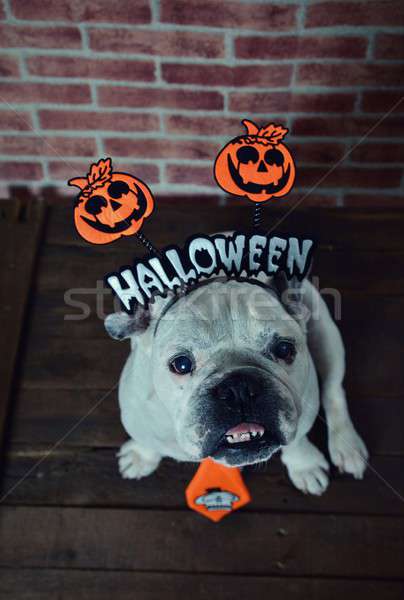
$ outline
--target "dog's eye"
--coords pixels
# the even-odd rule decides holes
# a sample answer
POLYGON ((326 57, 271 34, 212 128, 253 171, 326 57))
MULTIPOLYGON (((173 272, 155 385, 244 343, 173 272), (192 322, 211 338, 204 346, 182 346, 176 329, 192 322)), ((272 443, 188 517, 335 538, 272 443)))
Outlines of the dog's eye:
POLYGON ((291 363, 295 357, 296 351, 294 344, 292 342, 284 340, 279 340, 275 345, 272 351, 274 356, 279 359, 291 363))
POLYGON ((188 374, 192 372, 194 368, 194 364, 192 360, 189 356, 181 355, 176 357, 170 362, 169 366, 171 371, 179 375, 183 375, 188 374))

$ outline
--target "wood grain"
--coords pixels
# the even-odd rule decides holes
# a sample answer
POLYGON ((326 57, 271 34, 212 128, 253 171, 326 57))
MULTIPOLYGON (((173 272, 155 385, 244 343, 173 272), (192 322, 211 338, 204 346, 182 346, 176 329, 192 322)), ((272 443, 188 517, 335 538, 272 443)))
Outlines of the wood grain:
POLYGON ((239 512, 220 524, 220 532, 207 520, 188 511, 137 510, 76 508, 3 507, 0 528, 0 537, 9 542, 3 545, 0 561, 2 567, 74 568, 112 570, 145 570, 276 575, 334 576, 388 578, 402 578, 402 559, 404 548, 404 520, 396 517, 354 517, 342 515, 270 514, 239 512))
MULTIPOLYGON (((347 354, 347 388, 351 395, 390 397, 402 395, 404 387, 404 372, 402 365, 401 349, 404 336, 404 296, 385 297, 359 296, 344 297, 342 308, 342 319, 339 323, 346 346, 347 354)), ((23 365, 21 387, 29 389, 37 388, 68 389, 109 389, 117 380, 130 347, 126 343, 116 343, 107 337, 81 338, 78 333, 73 340, 65 336, 52 337, 52 344, 47 343, 48 338, 39 332, 37 336, 30 336, 27 342, 23 365)), ((66 322, 65 328, 80 329, 81 321, 66 322)), ((98 319, 97 327, 102 328, 102 322, 98 319)))
MULTIPOLYGON (((346 249, 352 248, 379 251, 395 250, 403 251, 402 235, 404 219, 402 210, 343 208, 304 207, 304 203, 296 210, 291 211, 289 206, 274 203, 263 208, 262 230, 266 231, 311 236, 325 246, 346 249)), ((234 199, 224 204, 215 196, 175 198, 162 196, 156 199, 157 209, 142 231, 159 247, 174 241, 180 243, 195 232, 208 233, 249 228, 252 222, 253 207, 243 199, 234 199)), ((57 199, 50 213, 47 237, 48 243, 61 245, 87 247, 87 243, 78 236, 74 228, 70 201, 57 199)), ((108 247, 106 253, 125 251, 142 253, 142 246, 130 237, 120 239, 119 244, 108 247)))
MULTIPOLYGON (((342 328, 348 356, 347 390, 353 419, 371 451, 371 466, 362 482, 331 471, 331 485, 323 497, 304 496, 293 488, 277 456, 263 469, 245 469, 244 476, 254 502, 216 526, 185 509, 183 491, 196 466, 165 460, 153 475, 139 482, 120 479, 115 452, 126 436, 120 424, 116 389, 92 410, 104 393, 117 381, 130 346, 109 340, 103 329, 102 317, 112 311, 111 295, 97 312, 93 285, 107 272, 143 254, 143 247, 130 237, 108 247, 89 247, 74 231, 70 204, 56 198, 49 212, 45 239, 40 249, 35 290, 29 300, 29 315, 21 356, 21 377, 13 399, 15 410, 1 493, 12 490, 0 508, 0 596, 21 600, 85 600, 187 598, 286 598, 339 599, 397 600, 403 596, 404 504, 404 440, 402 433, 404 410, 402 355, 404 296, 404 213, 397 211, 370 211, 330 209, 300 209, 283 219, 289 209, 278 203, 264 209, 264 226, 275 233, 314 236, 318 244, 313 274, 318 275, 320 288, 334 287, 342 294, 342 328), (91 314, 84 320, 65 320, 65 316, 79 311, 65 305, 65 290, 80 287, 89 288, 74 298, 89 304, 91 314), (50 448, 64 436, 64 442, 48 455, 50 448)), ((236 229, 251 223, 252 207, 244 201, 231 200, 224 207, 213 197, 158 200, 159 209, 143 230, 157 246, 181 242, 192 233, 236 229)), ((311 436, 326 453, 325 424, 319 418, 311 436)))
POLYGON ((229 575, 225 576, 206 574, 201 575, 162 573, 150 573, 102 571, 46 569, 0 569, 0 595, 15 600, 93 600, 110 600, 115 597, 121 600, 176 600, 180 598, 192 598, 196 600, 228 600, 254 598, 281 598, 285 600, 295 600, 299 598, 309 598, 313 600, 342 600, 357 600, 362 597, 368 600, 401 600, 404 592, 404 582, 398 581, 358 580, 268 577, 229 575))
POLYGON ((42 205, 38 203, 33 204, 29 199, 13 199, 9 201, 1 201, 0 206, 0 327, 1 334, 0 353, 0 449, 2 445, 2 435, 7 412, 16 362, 25 311, 42 223, 44 213, 42 205))
MULTIPOLYGON (((36 467, 37 463, 49 452, 49 446, 13 446, 9 454, 3 481, 3 494, 13 488, 25 475, 29 474, 4 501, 8 504, 18 504, 107 507, 156 508, 185 509, 184 490, 195 473, 196 465, 192 463, 179 463, 166 459, 152 475, 139 481, 123 480, 119 474, 115 448, 66 447, 58 448, 36 467)), ((265 466, 243 469, 243 476, 254 500, 246 507, 247 511, 265 511, 318 513, 392 514, 404 516, 404 504, 400 496, 404 498, 404 457, 374 456, 363 480, 358 481, 347 475, 342 477, 334 468, 331 472, 331 483, 323 497, 303 495, 292 486, 284 467, 276 455, 265 466)))
MULTIPOLYGON (((14 399, 15 407, 15 417, 10 439, 14 442, 26 444, 54 444, 61 438, 85 415, 89 414, 64 441, 64 446, 112 447, 116 447, 123 443, 126 436, 120 421, 117 391, 113 390, 98 406, 96 410, 92 410, 108 390, 88 389, 56 389, 50 387, 43 389, 22 389, 14 399)), ((372 455, 404 455, 404 437, 402 433, 402 424, 404 420, 404 396, 386 397, 369 397, 348 393, 351 414, 354 422, 367 444, 372 455)), ((323 443, 325 432, 324 422, 320 418, 313 433, 316 441, 323 443)))

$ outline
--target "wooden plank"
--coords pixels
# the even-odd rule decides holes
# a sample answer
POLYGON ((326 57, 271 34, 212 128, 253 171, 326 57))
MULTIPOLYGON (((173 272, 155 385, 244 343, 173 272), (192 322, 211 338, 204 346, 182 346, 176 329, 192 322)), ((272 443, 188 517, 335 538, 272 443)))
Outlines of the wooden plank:
POLYGON ((3 431, 12 384, 23 321, 39 239, 44 213, 42 204, 26 199, 15 199, 0 202, 0 254, 1 258, 0 279, 0 328, 1 334, 0 357, 0 448, 2 443, 1 438, 3 431))
POLYGON ((112 570, 156 570, 160 571, 259 574, 271 575, 369 577, 383 579, 402 577, 402 560, 404 549, 404 519, 395 517, 364 517, 300 514, 266 514, 239 512, 220 523, 220 536, 217 526, 200 516, 190 512, 174 511, 61 508, 3 507, 0 528, 0 537, 3 541, 0 566, 11 568, 21 567, 72 568, 112 570))
MULTIPOLYGON (((139 481, 123 480, 118 471, 116 449, 94 448, 58 448, 48 456, 49 447, 25 447, 15 446, 10 449, 3 480, 3 495, 15 488, 5 500, 6 504, 113 507, 185 509, 184 490, 196 471, 196 465, 164 460, 154 474, 139 481), (42 463, 36 466, 45 457, 42 463)), ((362 481, 358 481, 349 476, 341 476, 333 468, 329 488, 321 498, 302 494, 293 487, 279 458, 275 457, 264 466, 244 469, 243 475, 253 499, 246 511, 260 511, 374 514, 392 514, 404 516, 404 503, 399 496, 404 497, 404 457, 371 457, 371 465, 362 481)))
MULTIPOLYGON (((29 334, 32 337, 97 338, 106 338, 102 319, 115 310, 119 310, 119 305, 114 310, 112 291, 101 283, 100 275, 108 263, 101 259, 102 265, 91 260, 87 263, 77 256, 77 248, 69 249, 70 257, 62 260, 60 256, 60 247, 54 246, 55 254, 50 258, 44 259, 37 284, 37 292, 31 303, 29 334), (68 263, 68 267, 61 269, 60 263, 68 263), (99 288, 97 293, 97 279, 99 288)), ((348 253, 324 251, 318 254, 314 282, 320 291, 324 290, 324 297, 334 311, 333 289, 340 295, 343 307, 350 302, 351 294, 356 294, 377 296, 373 301, 384 303, 384 296, 401 295, 404 289, 404 283, 401 275, 404 271, 404 254, 396 255, 379 254, 364 252, 351 257, 348 253), (347 270, 340 269, 339 264, 350 264, 347 270)), ((123 257, 107 266, 112 269, 127 262, 127 257, 123 257)))
POLYGON ((116 447, 123 443, 126 435, 120 422, 120 415, 116 388, 99 405, 96 409, 92 411, 93 407, 106 395, 107 390, 53 390, 48 390, 21 390, 15 398, 15 416, 13 424, 12 439, 16 443, 54 444, 70 430, 85 415, 89 414, 82 422, 66 439, 64 444, 78 446, 103 447, 108 446, 116 447))
MULTIPOLYGON (((113 390, 99 405, 96 410, 91 411, 97 403, 105 394, 107 390, 80 389, 69 390, 46 388, 48 389, 21 389, 15 399, 15 415, 11 437, 13 442, 25 444, 54 444, 62 437, 85 415, 89 414, 81 423, 64 441, 65 446, 117 447, 122 444, 126 435, 120 423, 120 418, 117 391, 113 390)), ((364 397, 353 394, 349 396, 349 404, 353 421, 364 438, 372 455, 397 455, 404 454, 404 437, 402 433, 402 424, 404 420, 404 397, 364 397)), ((322 435, 316 435, 316 440, 322 442, 325 430, 324 423, 320 419, 316 428, 322 435)))
MULTIPOLYGON (((274 232, 313 236, 320 242, 332 247, 357 249, 364 248, 380 251, 403 249, 403 241, 404 215, 402 210, 339 208, 305 207, 304 203, 294 210, 287 202, 274 203, 264 207, 262 227, 265 232, 273 228, 274 232)), ((221 202, 217 196, 174 197, 157 197, 155 213, 144 225, 144 233, 158 246, 182 240, 196 232, 208 232, 246 228, 251 227, 253 206, 243 199, 233 199, 226 204, 221 202)), ((50 243, 88 247, 87 243, 78 236, 73 226, 72 203, 59 199, 51 209, 47 239, 50 243)), ((130 251, 137 245, 136 239, 130 238, 120 238, 119 244, 108 246, 106 253, 115 252, 117 248, 130 251)))
POLYGON ((285 600, 296 600, 296 598, 309 598, 313 600, 341 600, 357 600, 362 597, 368 600, 401 600, 404 592, 404 585, 402 581, 393 581, 324 579, 241 576, 234 574, 226 576, 206 574, 201 575, 157 573, 114 572, 30 569, 2 569, 0 573, 0 595, 16 600, 90 600, 110 600, 115 597, 121 600, 176 600, 180 598, 192 598, 196 600, 232 600, 236 598, 254 600, 281 597, 285 600))
MULTIPOLYGON (((130 264, 133 258, 131 254, 117 253, 106 256, 96 248, 84 248, 57 246, 46 246, 40 262, 41 269, 38 275, 37 293, 33 307, 34 317, 39 318, 41 326, 48 327, 45 318, 49 312, 48 318, 52 326, 58 323, 55 319, 66 314, 75 315, 83 314, 81 310, 69 308, 70 299, 77 301, 85 301, 91 308, 91 317, 96 311, 96 292, 105 305, 104 315, 112 311, 112 290, 103 286, 103 276, 107 273, 118 269, 121 265, 130 264)), ((351 293, 369 294, 381 296, 403 295, 404 285, 404 254, 383 254, 372 252, 358 252, 353 255, 345 251, 321 250, 316 253, 312 281, 320 291, 325 290, 326 298, 329 294, 325 288, 333 288, 341 294, 342 298, 351 293)), ((53 328, 49 324, 50 334, 53 328)))
MULTIPOLYGON (((404 388, 404 371, 402 367, 401 353, 404 336, 404 297, 392 297, 375 299, 367 296, 350 296, 344 298, 342 308, 342 319, 339 323, 345 341, 347 352, 347 387, 350 395, 389 397, 400 396, 404 388)), ((28 389, 109 389, 117 380, 130 347, 126 343, 118 344, 106 336, 95 339, 83 339, 77 334, 74 344, 66 337, 53 337, 50 343, 48 338, 41 335, 29 337, 23 366, 21 386, 28 389)), ((81 321, 71 321, 65 326, 80 329, 81 321)))
MULTIPOLYGON (((319 289, 333 287, 339 290, 342 295, 348 292, 388 296, 398 294, 403 296, 404 253, 395 251, 382 253, 369 250, 338 250, 320 247, 315 254, 312 274, 319 289)), ((107 253, 98 247, 86 247, 45 245, 40 260, 40 270, 38 276, 38 291, 41 297, 46 292, 59 292, 58 305, 62 304, 63 297, 59 294, 70 288, 95 288, 97 281, 102 281, 105 274, 119 269, 121 265, 130 264, 134 257, 143 255, 139 251, 107 253)))

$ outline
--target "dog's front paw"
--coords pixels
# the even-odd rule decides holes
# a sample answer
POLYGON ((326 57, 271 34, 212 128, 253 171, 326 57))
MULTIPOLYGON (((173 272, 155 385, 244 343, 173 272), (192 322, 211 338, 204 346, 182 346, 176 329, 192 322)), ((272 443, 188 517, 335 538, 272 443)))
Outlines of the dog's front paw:
POLYGON ((160 456, 154 452, 141 448, 134 440, 130 440, 122 445, 118 454, 119 462, 119 470, 123 478, 130 479, 138 479, 150 475, 157 467, 160 461, 160 456))
POLYGON ((351 422, 349 421, 337 426, 329 429, 329 451, 331 459, 334 465, 339 469, 340 473, 347 473, 352 474, 355 479, 362 479, 367 465, 367 460, 369 456, 365 444, 354 428, 351 422))
POLYGON ((306 494, 321 495, 324 493, 328 486, 329 482, 327 471, 329 467, 327 462, 322 455, 322 461, 317 464, 301 469, 288 469, 288 473, 291 480, 295 487, 306 494))
POLYGON ((287 467, 289 477, 296 488, 306 494, 309 493, 315 495, 322 495, 328 487, 329 481, 327 473, 329 466, 327 461, 322 453, 304 437, 293 449, 285 449, 282 455, 282 461, 287 467))

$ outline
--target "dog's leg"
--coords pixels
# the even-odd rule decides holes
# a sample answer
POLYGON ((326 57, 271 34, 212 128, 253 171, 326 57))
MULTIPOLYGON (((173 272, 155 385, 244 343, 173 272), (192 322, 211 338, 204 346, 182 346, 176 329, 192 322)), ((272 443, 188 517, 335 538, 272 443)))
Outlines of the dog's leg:
POLYGON ((281 460, 286 465, 288 472, 290 478, 295 487, 305 493, 320 495, 327 489, 329 481, 327 473, 329 466, 323 454, 310 442, 306 436, 303 437, 287 446, 282 449, 281 460))
POLYGON ((345 372, 345 353, 342 339, 339 331, 331 316, 325 303, 316 289, 307 282, 304 302, 308 301, 312 317, 308 325, 308 337, 310 350, 321 380, 321 393, 328 429, 328 443, 331 460, 341 472, 351 473, 356 479, 361 479, 366 468, 368 453, 365 445, 353 426, 349 413, 344 389, 342 384, 345 372))
POLYGON ((119 462, 119 469, 123 478, 130 479, 138 479, 150 475, 158 466, 161 459, 161 456, 155 452, 140 446, 135 440, 131 439, 122 445, 118 454, 119 462))

